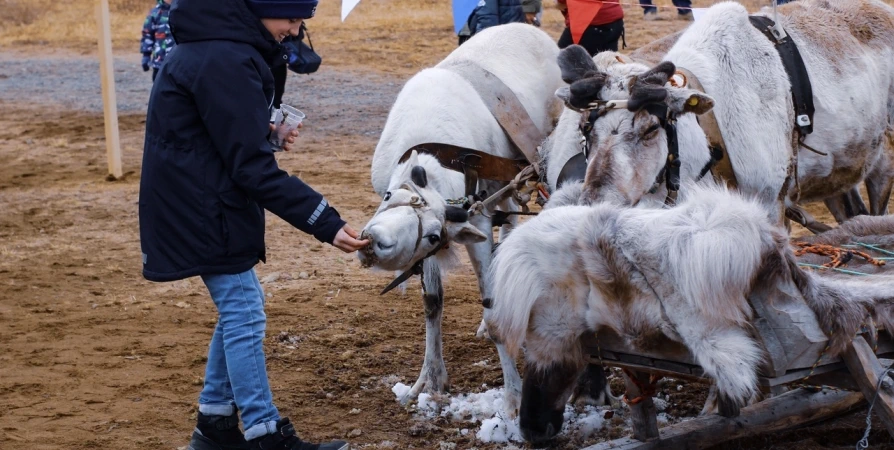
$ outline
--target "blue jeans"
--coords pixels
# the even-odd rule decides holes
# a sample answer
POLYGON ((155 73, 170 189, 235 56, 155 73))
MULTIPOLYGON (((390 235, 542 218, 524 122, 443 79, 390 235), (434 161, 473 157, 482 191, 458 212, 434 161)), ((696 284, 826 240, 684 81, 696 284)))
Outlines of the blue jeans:
POLYGON ((263 343, 266 325, 266 316, 264 310, 264 294, 255 272, 251 270, 238 274, 203 275, 203 279, 219 312, 218 322, 210 344, 203 389, 199 398, 199 411, 207 415, 232 415, 237 407, 240 411, 247 441, 276 431, 276 422, 281 418, 273 402, 267 376, 263 343))
MULTIPOLYGON (((691 0, 672 0, 674 5, 678 7, 688 8, 686 9, 678 9, 678 14, 686 14, 691 13, 691 0)), ((649 13, 656 12, 657 8, 652 5, 652 0, 639 0, 640 5, 644 8, 644 13, 649 13)))

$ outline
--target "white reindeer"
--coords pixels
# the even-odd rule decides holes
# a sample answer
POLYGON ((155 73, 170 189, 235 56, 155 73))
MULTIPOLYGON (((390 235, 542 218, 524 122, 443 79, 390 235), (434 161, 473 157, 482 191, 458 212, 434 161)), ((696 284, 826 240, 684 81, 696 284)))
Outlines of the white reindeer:
MULTIPOLYGON (((685 344, 707 375, 715 379, 722 411, 734 411, 757 391, 757 367, 764 355, 750 333, 752 313, 746 297, 757 284, 794 282, 830 337, 832 355, 841 351, 866 319, 873 318, 891 330, 894 325, 890 301, 894 300, 894 277, 880 275, 850 279, 824 279, 800 269, 789 246, 787 232, 776 224, 761 202, 730 192, 725 188, 687 185, 675 208, 622 207, 610 202, 550 208, 515 229, 497 249, 490 274, 494 302, 485 317, 490 335, 515 355, 524 345, 526 365, 519 421, 523 436, 537 445, 549 440, 561 430, 564 406, 586 362, 579 340, 583 334, 608 328, 627 340, 632 347, 646 349, 663 339, 670 339, 685 344)), ((560 192, 554 199, 574 199, 560 192)), ((872 229, 891 229, 890 223, 872 229)))
MULTIPOLYGON (((552 129, 563 107, 553 94, 563 83, 555 63, 558 50, 551 38, 537 28, 520 23, 488 28, 462 45, 435 67, 421 71, 405 84, 391 110, 372 160, 372 185, 384 200, 375 215, 364 228, 363 235, 372 240, 368 253, 360 253, 363 264, 387 270, 405 271, 447 242, 465 245, 478 278, 482 301, 488 306, 491 291, 482 277, 490 265, 494 243, 491 216, 495 207, 508 211, 515 209, 510 199, 495 205, 468 220, 464 210, 446 205, 446 200, 464 197, 464 178, 462 174, 445 168, 431 155, 413 153, 405 163, 398 161, 407 150, 424 143, 450 144, 506 158, 522 158, 471 83, 450 66, 467 61, 486 69, 512 90, 543 135, 552 129)), ((456 255, 458 245, 452 245, 424 261, 422 274, 426 327, 426 349, 420 376, 401 402, 406 403, 424 391, 440 393, 446 388, 448 379, 441 348, 441 325, 443 298, 441 271, 456 255)), ((516 414, 521 383, 514 361, 498 343, 506 391, 506 410, 511 415, 516 414)), ((493 193, 505 184, 481 179, 477 188, 493 193)), ((503 227, 501 236, 510 228, 503 227)))
MULTIPOLYGON (((815 201, 846 192, 864 180, 891 142, 894 128, 894 8, 876 0, 804 0, 780 8, 779 21, 797 45, 809 73, 816 108, 812 133, 806 137, 805 144, 827 154, 823 156, 803 148, 793 150, 794 115, 790 82, 773 43, 749 22, 747 10, 736 2, 723 2, 710 8, 682 34, 661 63, 653 68, 611 59, 601 68, 574 46, 563 51, 559 60, 564 79, 572 84, 558 93, 571 108, 581 109, 593 101, 627 100, 627 108, 609 109, 595 121, 584 197, 586 201, 612 200, 622 204, 636 204, 652 188, 668 157, 667 137, 657 118, 647 111, 648 105, 663 105, 677 115, 682 179, 693 179, 710 157, 706 140, 694 117, 713 108, 741 191, 754 195, 781 221, 780 197, 788 207, 799 201, 815 201), (709 95, 690 89, 664 85, 679 66, 693 72, 709 95), (787 182, 790 164, 797 153, 797 182, 787 182)), ((655 194, 664 198, 664 187, 655 194)))

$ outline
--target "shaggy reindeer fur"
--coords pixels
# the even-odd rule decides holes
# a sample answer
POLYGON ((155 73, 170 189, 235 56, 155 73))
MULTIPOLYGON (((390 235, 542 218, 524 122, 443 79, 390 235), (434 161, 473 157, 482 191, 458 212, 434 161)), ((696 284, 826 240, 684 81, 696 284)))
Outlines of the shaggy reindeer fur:
POLYGON ((657 339, 669 338, 685 344, 708 375, 715 379, 721 395, 741 405, 756 392, 756 369, 764 354, 750 333, 751 312, 746 297, 756 283, 784 283, 793 281, 829 335, 832 354, 842 351, 864 321, 870 318, 894 331, 889 303, 894 297, 894 277, 882 276, 844 280, 821 277, 800 269, 789 246, 786 231, 776 226, 757 200, 744 198, 720 188, 689 185, 675 208, 623 208, 608 203, 550 208, 519 227, 497 250, 490 276, 495 295, 493 305, 486 318, 490 334, 499 338, 513 355, 524 345, 527 365, 548 371, 555 367, 583 367, 583 358, 578 341, 582 334, 608 327, 637 347, 648 348, 657 339))

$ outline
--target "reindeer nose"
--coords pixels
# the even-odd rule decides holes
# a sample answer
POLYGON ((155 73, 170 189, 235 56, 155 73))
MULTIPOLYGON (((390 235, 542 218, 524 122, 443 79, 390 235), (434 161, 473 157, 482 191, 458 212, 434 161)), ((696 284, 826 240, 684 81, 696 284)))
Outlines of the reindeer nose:
POLYGON ((374 225, 364 232, 372 239, 372 244, 376 253, 381 257, 388 256, 388 254, 396 248, 397 242, 387 229, 377 225, 374 225))

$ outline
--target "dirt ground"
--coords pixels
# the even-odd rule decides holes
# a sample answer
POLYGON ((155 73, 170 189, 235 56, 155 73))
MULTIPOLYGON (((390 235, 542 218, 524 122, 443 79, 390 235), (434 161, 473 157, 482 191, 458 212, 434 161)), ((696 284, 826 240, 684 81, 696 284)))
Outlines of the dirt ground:
MULTIPOLYGON (((0 449, 176 449, 185 446, 194 424, 197 396, 202 382, 206 350, 217 315, 199 278, 158 285, 141 278, 137 204, 145 111, 124 111, 119 118, 126 176, 118 181, 107 181, 102 114, 74 102, 54 100, 54 96, 79 96, 78 91, 52 85, 52 95, 30 100, 28 91, 0 90, 0 449)), ((355 256, 343 254, 297 231, 275 216, 267 215, 268 263, 256 267, 267 294, 268 329, 265 343, 272 389, 281 414, 292 418, 303 437, 317 440, 348 437, 359 446, 430 449, 451 442, 457 448, 498 448, 459 434, 455 423, 418 421, 395 401, 390 385, 415 382, 422 359, 424 326, 417 281, 411 283, 407 294, 376 295, 391 275, 361 270, 355 256)), ((319 40, 326 65, 311 77, 290 80, 290 86, 308 82, 311 87, 286 95, 286 101, 308 106, 310 118, 301 138, 301 150, 279 155, 279 164, 322 192, 350 223, 360 228, 380 203, 369 183, 369 167, 376 140, 398 88, 413 72, 442 58, 454 45, 446 3, 427 1, 414 12, 394 13, 410 22, 440 8, 449 20, 420 34, 411 33, 418 24, 392 36, 386 28, 357 41, 362 50, 341 46, 351 38, 340 35, 336 6, 321 4, 319 40)), ((444 309, 444 350, 453 393, 503 385, 494 347, 473 337, 481 315, 475 278, 468 264, 448 277, 444 309)), ((732 444, 725 448, 851 448, 862 433, 864 411, 817 427, 732 444)), ((631 49, 686 25, 670 19, 645 25, 636 9, 627 7, 627 39, 631 49)), ((700 409, 705 389, 694 386, 676 401, 675 413, 693 415, 700 409)), ((7 42, 0 50, 4 60, 32 58, 41 42, 7 42)), ((358 8, 352 33, 362 33, 376 10, 358 8)), ((877 422, 870 441, 876 449, 891 442, 877 422)), ((561 31, 557 12, 549 10, 545 28, 554 37, 561 31)), ((117 71, 138 71, 138 61, 129 49, 118 54, 128 66, 117 71)), ((560 439, 555 448, 578 448, 609 436, 582 442, 560 439)), ((25 73, 9 74, 0 64, 0 83, 24 77, 25 73)), ((51 55, 64 61, 74 57, 63 47, 51 55)), ((89 53, 80 43, 72 54, 89 53)))

